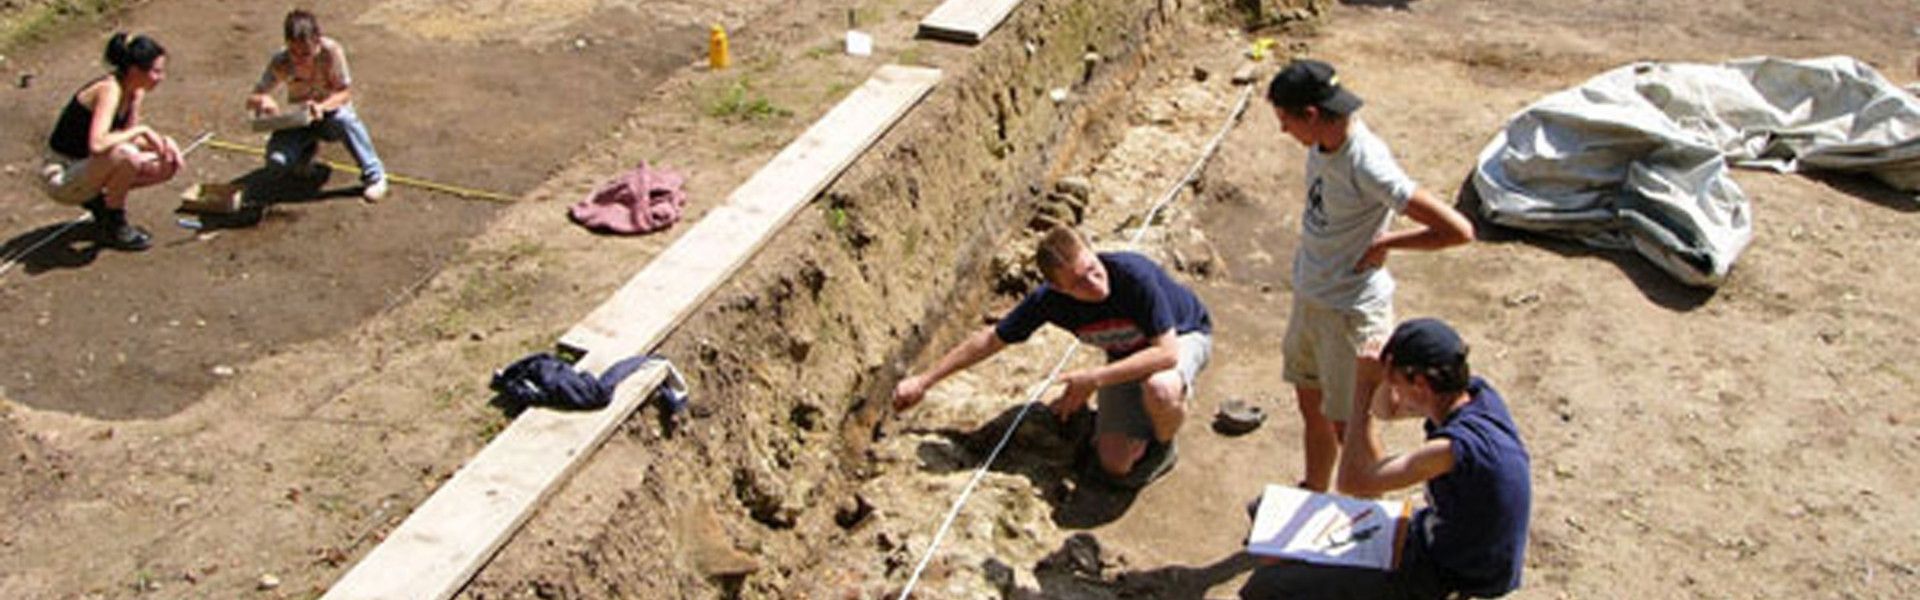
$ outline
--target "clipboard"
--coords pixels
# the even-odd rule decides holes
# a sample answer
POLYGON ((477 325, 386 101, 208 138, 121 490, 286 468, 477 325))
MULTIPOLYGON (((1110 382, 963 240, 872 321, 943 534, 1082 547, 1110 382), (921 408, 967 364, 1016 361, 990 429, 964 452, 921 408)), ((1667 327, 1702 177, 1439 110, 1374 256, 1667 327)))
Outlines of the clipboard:
POLYGON ((1247 551, 1253 555, 1294 560, 1322 565, 1394 570, 1399 566, 1411 520, 1412 503, 1406 501, 1366 499, 1314 492, 1289 486, 1269 485, 1264 490, 1247 543, 1247 551))

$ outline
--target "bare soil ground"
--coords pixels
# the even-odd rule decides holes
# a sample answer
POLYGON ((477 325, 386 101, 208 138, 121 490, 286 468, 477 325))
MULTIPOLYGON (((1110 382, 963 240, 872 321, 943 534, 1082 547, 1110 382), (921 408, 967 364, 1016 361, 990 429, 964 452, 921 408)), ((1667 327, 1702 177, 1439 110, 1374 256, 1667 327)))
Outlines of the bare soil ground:
MULTIPOLYGON (((1077 173, 1095 185, 1086 227, 1110 244, 1132 231, 1127 219, 1173 182, 1219 125, 1237 90, 1225 83, 1249 40, 1212 3, 1034 0, 980 49, 907 40, 932 0, 860 3, 856 19, 881 40, 881 57, 853 60, 835 51, 848 6, 561 1, 530 7, 371 0, 327 5, 322 22, 352 50, 362 109, 395 172, 526 196, 507 208, 405 189, 375 207, 350 199, 279 204, 262 224, 198 237, 170 226, 173 188, 142 193, 135 215, 162 236, 149 254, 87 253, 80 243, 4 275, 0 404, 0 596, 311 596, 502 426, 483 389, 486 370, 547 344, 673 236, 623 240, 588 236, 565 224, 559 209, 606 174, 644 157, 689 171, 695 218, 883 60, 941 65, 950 81, 666 344, 694 376, 700 408, 686 427, 666 428, 646 412, 597 455, 466 591, 476 597, 878 597, 899 590, 956 494, 1064 340, 1047 335, 943 384, 922 410, 887 419, 875 405, 905 361, 918 364, 1013 299, 996 295, 993 256, 1018 252, 1035 190, 1077 173), (734 24, 738 69, 717 75, 692 66, 706 21, 734 24), (1107 60, 1082 84, 1087 49, 1107 60), (1056 86, 1074 91, 1060 107, 1045 98, 1056 86)), ((1535 456, 1536 509, 1527 585, 1515 597, 1912 597, 1920 588, 1915 415, 1911 284, 1904 275, 1914 200, 1853 179, 1740 173, 1757 206, 1757 238, 1726 287, 1712 293, 1680 287, 1637 258, 1497 233, 1466 249, 1396 256, 1401 316, 1442 315, 1476 344, 1476 366, 1507 394, 1535 456)), ((1180 269, 1215 312, 1218 343, 1171 477, 1133 496, 1081 488, 1045 420, 1030 422, 970 502, 919 588, 921 597, 1222 597, 1244 576, 1242 503, 1263 483, 1296 479, 1298 430, 1278 360, 1303 154, 1256 101, 1198 185, 1139 246, 1180 269), (1273 418, 1260 432, 1228 439, 1205 428, 1214 406, 1232 396, 1265 400, 1273 418)), ((1266 35, 1338 65, 1410 175, 1454 198, 1481 146, 1511 111, 1625 61, 1852 54, 1912 81, 1914 7, 1893 0, 1682 2, 1484 0, 1331 6, 1326 21, 1266 35)), ((215 130, 240 140, 239 95, 273 45, 280 8, 186 0, 148 3, 123 16, 121 26, 160 33, 178 61, 148 112, 165 131, 215 130)), ((0 63, 7 82, 33 71, 32 87, 0 90, 0 164, 16 167, 0 197, 7 247, 71 215, 39 199, 24 175, 64 94, 94 72, 105 29, 88 29, 0 63)), ((253 158, 199 153, 194 179, 243 175, 253 158)))
MULTIPOLYGON (((1853 178, 1740 173, 1739 181, 1756 199, 1759 235, 1728 285, 1714 293, 1682 287, 1639 259, 1490 229, 1476 245, 1433 255, 1396 256, 1401 317, 1436 315, 1456 323, 1476 346, 1475 366, 1505 392, 1534 454, 1536 504, 1526 586, 1515 597, 1908 597, 1920 589, 1915 504, 1903 496, 1916 483, 1920 434, 1912 427, 1914 372, 1897 359, 1912 342, 1902 262, 1915 243, 1906 221, 1917 200, 1853 178)), ((1213 597, 1230 595, 1252 564, 1236 553, 1247 524, 1239 506, 1263 484, 1299 478, 1298 427, 1289 388, 1279 380, 1278 348, 1288 309, 1288 262, 1302 200, 1302 149, 1281 132, 1269 110, 1257 104, 1210 167, 1189 219, 1176 212, 1166 229, 1197 227, 1224 260, 1192 276, 1220 325, 1215 357, 1185 430, 1180 470, 1136 496, 1105 496, 1064 483, 1063 459, 1042 442, 1002 460, 974 497, 921 589, 931 595, 970 596, 1007 584, 1001 565, 1011 565, 1014 597, 1213 597), (1235 397, 1265 399, 1273 419, 1258 433, 1231 439, 1208 430, 1206 420, 1222 400, 1235 397)), ((1849 54, 1880 66, 1894 81, 1912 81, 1913 7, 1879 2, 1811 5, 1792 1, 1703 6, 1678 3, 1415 2, 1402 8, 1340 5, 1326 24, 1282 41, 1341 67, 1343 80, 1370 102, 1360 115, 1390 143, 1411 175, 1445 197, 1458 197, 1475 156, 1508 115, 1537 98, 1615 66, 1640 59, 1716 61, 1758 54, 1798 57, 1849 54)), ((867 486, 880 512, 902 519, 877 526, 919 553, 944 514, 921 499, 956 495, 1029 383, 1041 379, 1064 335, 1043 350, 1024 351, 957 378, 880 454, 902 478, 881 477, 867 486)), ((1180 78, 1192 65, 1223 72, 1218 59, 1247 41, 1194 32, 1162 66, 1162 84, 1139 90, 1134 132, 1087 171, 1121 212, 1135 211, 1142 181, 1170 181, 1175 169, 1155 156, 1193 154, 1201 121, 1217 117, 1226 87, 1180 78), (1171 123, 1152 114, 1165 104, 1181 108, 1171 123)), ((1198 254, 1176 242, 1152 248, 1171 265, 1198 254)), ((1417 427, 1396 431, 1401 449, 1417 441, 1417 427)))

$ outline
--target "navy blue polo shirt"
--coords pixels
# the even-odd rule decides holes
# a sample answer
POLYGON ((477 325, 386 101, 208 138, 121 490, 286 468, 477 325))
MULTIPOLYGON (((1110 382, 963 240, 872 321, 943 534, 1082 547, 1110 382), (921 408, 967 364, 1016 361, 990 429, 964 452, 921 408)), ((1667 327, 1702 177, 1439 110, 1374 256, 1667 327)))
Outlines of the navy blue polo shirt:
POLYGON ((1210 333, 1210 317, 1206 308, 1194 294, 1145 256, 1129 252, 1097 253, 1108 274, 1110 292, 1106 299, 1097 303, 1082 302, 1043 284, 1029 294, 997 323, 995 331, 1000 340, 1009 344, 1024 342, 1042 325, 1050 323, 1069 330, 1082 342, 1105 350, 1109 360, 1119 360, 1150 345, 1152 340, 1168 330, 1181 334, 1195 332, 1210 333))

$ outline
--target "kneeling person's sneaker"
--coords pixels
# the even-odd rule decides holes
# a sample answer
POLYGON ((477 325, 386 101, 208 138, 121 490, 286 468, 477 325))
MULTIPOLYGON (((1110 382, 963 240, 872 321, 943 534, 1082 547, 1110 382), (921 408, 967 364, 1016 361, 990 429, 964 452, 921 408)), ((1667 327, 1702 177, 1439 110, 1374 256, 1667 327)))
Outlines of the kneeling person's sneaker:
POLYGON ((151 236, 142 228, 123 222, 107 225, 101 229, 100 243, 116 249, 128 251, 143 251, 148 249, 152 246, 151 236))
POLYGON ((383 176, 365 185, 362 192, 363 198, 369 202, 378 202, 383 200, 388 196, 389 187, 387 178, 383 176))
POLYGON ((1172 441, 1163 442, 1157 441, 1149 441, 1147 447, 1141 458, 1125 476, 1113 479, 1115 484, 1129 489, 1140 489, 1161 478, 1171 471, 1177 462, 1177 449, 1172 441))

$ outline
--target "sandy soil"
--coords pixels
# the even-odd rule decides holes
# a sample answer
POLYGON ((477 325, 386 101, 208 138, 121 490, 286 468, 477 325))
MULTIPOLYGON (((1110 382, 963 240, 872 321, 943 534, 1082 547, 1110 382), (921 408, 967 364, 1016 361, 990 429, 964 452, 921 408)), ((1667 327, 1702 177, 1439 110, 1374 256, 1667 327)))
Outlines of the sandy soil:
MULTIPOLYGON (((504 3, 367 2, 327 6, 329 30, 348 42, 367 92, 361 106, 395 171, 526 196, 505 209, 408 189, 376 207, 350 200, 277 204, 266 223, 197 238, 169 224, 174 188, 143 193, 135 212, 164 242, 149 254, 88 253, 77 244, 5 275, 0 403, 0 596, 305 596, 319 590, 503 425, 483 390, 486 370, 548 343, 673 235, 623 241, 584 235, 557 218, 562 203, 636 158, 667 159, 692 173, 696 217, 883 60, 933 64, 957 73, 1046 66, 1061 71, 1001 90, 943 88, 920 113, 960 128, 999 121, 999 136, 923 122, 896 136, 1030 157, 1016 128, 1056 126, 1044 92, 1079 78, 1077 45, 1062 63, 1021 63, 1085 6, 1042 0, 980 50, 905 41, 932 1, 862 3, 856 17, 882 39, 882 57, 858 62, 833 51, 847 8, 747 3, 553 2, 521 13, 504 3), (705 21, 734 24, 741 69, 720 78, 691 66, 705 21), (736 86, 785 110, 762 119, 710 110, 736 86)), ((1913 399, 1911 288, 1899 264, 1917 242, 1904 224, 1914 200, 1853 179, 1740 173, 1758 212, 1756 240, 1725 287, 1712 293, 1680 287, 1637 258, 1497 233, 1466 249, 1394 258, 1402 316, 1437 315, 1455 322, 1477 347, 1476 366, 1508 395, 1535 457, 1536 510, 1527 584, 1515 597, 1912 597, 1920 587, 1920 509, 1902 494, 1920 485, 1913 399)), ((1016 197, 1076 173, 1095 185, 1087 228, 1112 244, 1131 214, 1170 185, 1220 123, 1237 90, 1225 83, 1248 40, 1200 3, 1164 3, 1176 17, 1150 34, 1146 67, 1106 71, 1086 146, 1040 152, 1030 169, 994 164, 897 179, 946 149, 929 142, 880 148, 669 343, 710 399, 677 434, 643 416, 615 438, 467 590, 475 597, 880 597, 902 586, 954 495, 1061 347, 1050 334, 942 385, 928 408, 873 426, 863 419, 902 359, 918 363, 1012 299, 936 290, 992 287, 987 265, 887 275, 891 263, 983 244, 1002 254, 1022 248, 1026 212, 956 216, 942 192, 988 188, 1016 197), (933 217, 962 225, 923 239, 933 217)), ((1220 333, 1173 475, 1135 496, 1095 492, 1072 481, 1051 427, 1033 420, 975 494, 920 587, 922 597, 1223 597, 1244 577, 1242 502, 1262 483, 1296 479, 1298 430, 1278 364, 1302 154, 1256 102, 1202 179, 1140 247, 1177 266, 1214 310, 1220 333), (1263 399, 1274 417, 1259 432, 1229 439, 1205 427, 1213 407, 1228 397, 1263 399)), ((1850 53, 1911 81, 1914 8, 1893 0, 1766 0, 1711 6, 1677 2, 1488 0, 1333 6, 1325 23, 1267 36, 1334 63, 1370 104, 1363 114, 1415 178, 1451 199, 1491 131, 1533 99, 1630 60, 1850 53)), ((279 8, 183 0, 146 5, 125 16, 123 26, 159 32, 181 60, 150 111, 163 129, 243 135, 231 109, 271 45, 279 8)), ((22 174, 65 91, 91 75, 103 28, 9 57, 0 75, 37 74, 32 87, 0 90, 0 163, 16 167, 0 196, 1 232, 16 242, 70 216, 33 196, 22 174)), ((207 153, 196 158, 194 178, 232 178, 252 168, 251 159, 207 153)))
MULTIPOLYGON (((1757 240, 1725 287, 1713 293, 1679 286, 1640 259, 1491 230, 1482 243, 1440 254, 1397 256, 1401 317, 1437 315, 1456 323, 1476 347, 1475 367, 1506 393, 1535 456, 1536 507, 1526 586, 1515 597, 1908 597, 1920 588, 1915 504, 1903 496, 1916 483, 1913 370, 1894 357, 1910 346, 1909 283, 1898 266, 1915 242, 1902 219, 1919 207, 1915 199, 1851 178, 1740 173, 1758 208, 1757 240)), ((1007 582, 992 564, 1011 565, 1016 597, 1213 597, 1231 594, 1251 565, 1235 553, 1247 525, 1238 508, 1264 482, 1291 482, 1299 476, 1298 426, 1277 353, 1288 307, 1287 266, 1301 202, 1301 151, 1257 105, 1210 167, 1192 220, 1171 219, 1172 232, 1195 222, 1223 259, 1218 276, 1192 278, 1219 323, 1219 344, 1183 441, 1180 470, 1137 496, 1098 499, 1063 482, 1055 447, 1015 450, 977 492, 921 588, 931 595, 971 596, 1007 582), (1274 418, 1258 433, 1229 439, 1207 429, 1206 418, 1224 398, 1264 398, 1274 418)), ((1401 10, 1342 5, 1316 34, 1285 38, 1342 69, 1342 79, 1370 102, 1361 115, 1390 143, 1411 175, 1444 197, 1457 197, 1475 155, 1506 116, 1536 98, 1633 59, 1716 61, 1762 53, 1803 58, 1845 52, 1881 66, 1897 81, 1911 81, 1913 7, 1876 1, 1835 6, 1773 1, 1703 7, 1674 3, 1416 2, 1401 10)), ((1038 381, 1059 345, 1022 352, 960 377, 937 393, 949 405, 910 416, 904 437, 886 446, 899 480, 870 483, 880 511, 906 520, 878 526, 919 553, 943 514, 921 499, 954 496, 1023 391, 1015 382, 1038 381)), ((1120 182, 1169 181, 1175 171, 1140 157, 1192 153, 1198 121, 1217 118, 1226 87, 1171 78, 1141 94, 1143 106, 1181 105, 1173 126, 1148 122, 1091 169, 1102 195, 1126 201, 1138 192, 1101 179, 1116 168, 1139 173, 1120 182), (1170 131, 1178 143, 1134 143, 1170 131)), ((1221 71, 1219 58, 1245 40, 1207 38, 1168 58, 1221 71)), ((1418 438, 1410 424, 1395 431, 1402 449, 1418 438)), ((1157 248, 1171 264, 1177 244, 1157 248)))

